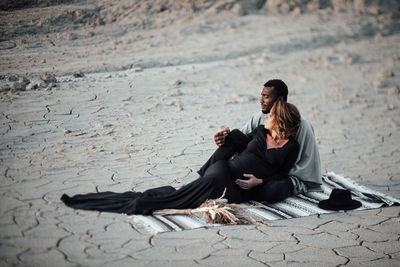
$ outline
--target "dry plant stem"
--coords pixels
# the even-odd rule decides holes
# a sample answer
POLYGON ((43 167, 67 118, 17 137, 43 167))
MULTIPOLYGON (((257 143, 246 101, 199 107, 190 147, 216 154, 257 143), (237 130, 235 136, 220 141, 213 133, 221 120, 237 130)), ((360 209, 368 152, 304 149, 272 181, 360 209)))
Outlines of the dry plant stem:
POLYGON ((218 199, 214 199, 206 200, 199 208, 193 209, 167 209, 156 211, 152 214, 160 215, 187 214, 196 214, 200 215, 205 219, 207 223, 228 224, 261 224, 265 225, 267 223, 258 223, 253 220, 248 216, 239 213, 239 210, 244 209, 244 207, 240 205, 236 204, 228 204, 227 200, 223 198, 226 192, 226 187, 223 193, 218 199))

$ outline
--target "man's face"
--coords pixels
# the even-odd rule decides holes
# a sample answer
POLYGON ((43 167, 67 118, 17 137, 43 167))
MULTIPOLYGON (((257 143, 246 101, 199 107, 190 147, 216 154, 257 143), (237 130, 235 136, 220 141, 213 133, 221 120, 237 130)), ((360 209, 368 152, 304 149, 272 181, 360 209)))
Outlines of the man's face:
POLYGON ((269 113, 273 105, 276 100, 276 98, 274 94, 274 88, 272 87, 264 87, 261 93, 261 100, 260 98, 261 108, 262 112, 265 114, 269 113))

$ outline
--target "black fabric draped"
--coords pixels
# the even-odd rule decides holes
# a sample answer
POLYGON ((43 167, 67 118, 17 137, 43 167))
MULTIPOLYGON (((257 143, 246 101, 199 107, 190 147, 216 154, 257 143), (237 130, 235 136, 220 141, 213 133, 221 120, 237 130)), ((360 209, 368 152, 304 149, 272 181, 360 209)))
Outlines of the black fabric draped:
POLYGON ((144 192, 134 192, 116 193, 112 192, 92 193, 70 197, 64 194, 61 199, 66 205, 73 208, 131 214, 150 214, 155 210, 171 208, 177 209, 194 208, 198 207, 206 200, 220 197, 226 187, 225 197, 231 203, 239 203, 252 199, 262 201, 275 201, 287 196, 293 187, 289 179, 278 180, 279 177, 286 177, 289 170, 296 160, 299 147, 295 140, 291 139, 281 148, 267 149, 266 144, 266 137, 267 131, 261 125, 249 135, 245 135, 236 129, 227 136, 226 144, 215 152, 199 172, 201 176, 197 179, 177 190, 170 186, 166 186, 150 189, 144 192), (235 179, 244 179, 243 173, 252 174, 264 181, 263 184, 250 190, 243 190, 235 184, 235 179), (222 158, 230 157, 237 152, 241 153, 236 157, 230 160, 218 160, 222 158), (270 184, 269 181, 279 180, 270 184), (276 189, 276 195, 267 192, 275 192, 276 189))

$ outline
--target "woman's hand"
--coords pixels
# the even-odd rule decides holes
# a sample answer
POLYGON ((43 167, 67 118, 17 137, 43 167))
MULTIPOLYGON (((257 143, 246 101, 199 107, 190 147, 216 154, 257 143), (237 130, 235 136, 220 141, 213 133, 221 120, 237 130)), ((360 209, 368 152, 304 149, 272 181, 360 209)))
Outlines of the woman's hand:
POLYGON ((249 190, 256 186, 257 186, 263 183, 263 179, 259 179, 252 174, 243 174, 243 176, 249 178, 248 180, 238 179, 236 179, 235 183, 241 188, 245 190, 249 190))

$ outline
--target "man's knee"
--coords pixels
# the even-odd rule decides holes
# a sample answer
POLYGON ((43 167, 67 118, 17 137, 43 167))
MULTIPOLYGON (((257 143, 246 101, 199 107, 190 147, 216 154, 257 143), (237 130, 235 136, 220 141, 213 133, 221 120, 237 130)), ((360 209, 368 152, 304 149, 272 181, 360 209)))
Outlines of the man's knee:
POLYGON ((243 134, 240 130, 236 129, 232 130, 230 133, 230 135, 235 136, 243 135, 243 134))
POLYGON ((225 146, 228 147, 233 147, 231 148, 235 151, 232 152, 241 152, 245 149, 247 145, 250 140, 248 136, 247 136, 239 130, 237 129, 235 129, 231 131, 227 137, 226 140, 225 146))
POLYGON ((236 129, 233 129, 229 134, 226 139, 226 144, 232 143, 236 143, 241 140, 243 140, 245 136, 240 130, 236 129))

